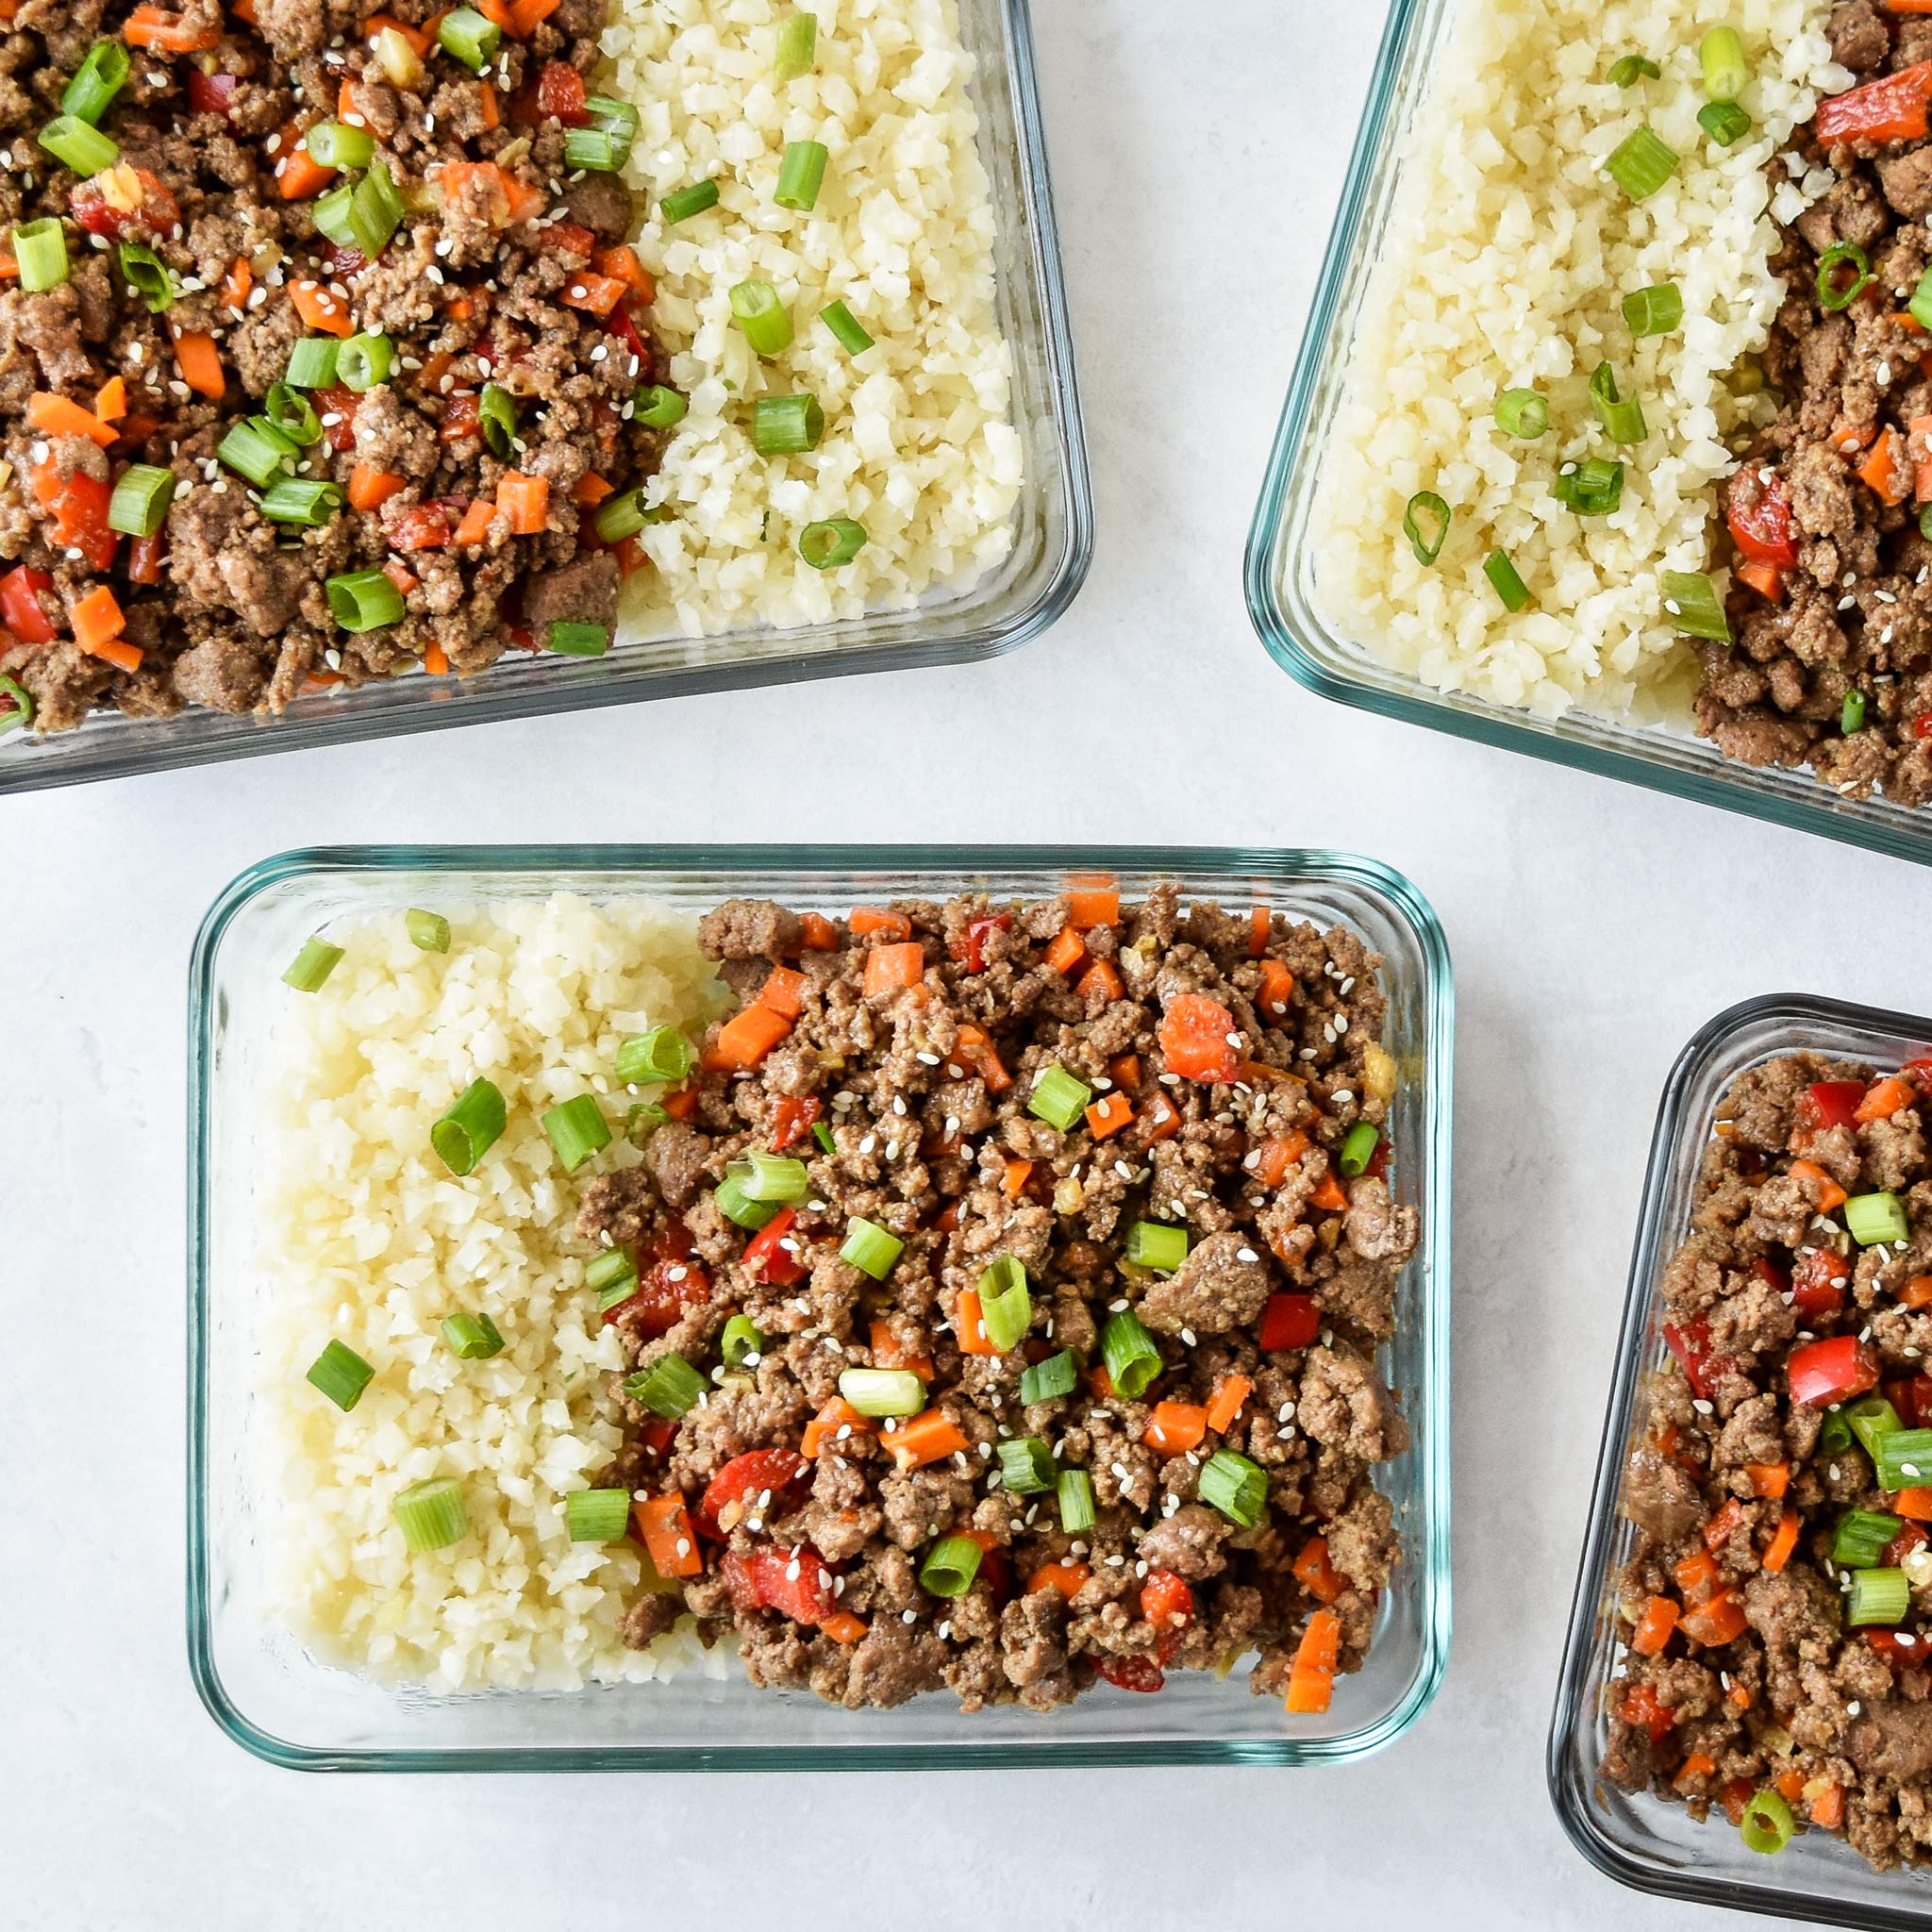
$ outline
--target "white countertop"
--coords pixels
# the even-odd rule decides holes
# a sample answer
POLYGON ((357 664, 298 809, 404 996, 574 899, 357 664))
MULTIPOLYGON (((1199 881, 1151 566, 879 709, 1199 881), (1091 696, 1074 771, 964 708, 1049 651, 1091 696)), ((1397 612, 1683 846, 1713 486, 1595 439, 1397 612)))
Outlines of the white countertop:
POLYGON ((1041 71, 1098 502, 1092 575, 1070 615, 1023 654, 985 668, 819 684, 448 733, 2 800, 7 910, 0 922, 0 1241, 8 1371, 0 1424, 5 1669, 0 1669, 0 1925, 53 1928, 553 1925, 615 1909, 623 1923, 699 1926, 845 1920, 980 1928, 1011 1905, 1073 1926, 1118 1907, 1139 1927, 1364 1919, 1462 1927, 1684 1926, 1709 1915, 1641 1898, 1594 1874, 1563 1840, 1543 1792, 1542 1746, 1605 1400, 1641 1175, 1661 1079, 1683 1041, 1721 1007, 1769 990, 1811 990, 1910 1010, 1931 1008, 1932 891, 1916 869, 1322 703, 1272 667, 1243 611, 1240 554, 1382 25, 1376 7, 1321 10, 1312 42, 1279 0, 1036 0, 1041 71), (248 862, 309 841, 438 840, 1143 841, 1352 846, 1407 872, 1446 925, 1458 979, 1456 1283, 1456 1632, 1445 1688, 1408 1737, 1369 1763, 1328 1773, 1226 1771, 652 1779, 305 1777, 262 1767, 219 1735, 190 1688, 183 1643, 183 1007, 189 944, 208 900, 248 862), (832 1879, 801 1880, 794 1843, 824 1851, 832 1879))

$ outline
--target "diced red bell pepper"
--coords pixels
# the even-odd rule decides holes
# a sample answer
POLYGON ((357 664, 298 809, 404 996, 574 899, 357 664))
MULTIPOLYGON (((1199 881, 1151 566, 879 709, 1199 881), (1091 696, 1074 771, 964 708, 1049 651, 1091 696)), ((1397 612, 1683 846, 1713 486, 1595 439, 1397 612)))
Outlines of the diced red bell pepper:
POLYGON ((439 430, 441 441, 451 441, 480 433, 480 405, 478 393, 473 391, 458 391, 449 395, 445 402, 439 430))
POLYGON ((803 1457, 791 1450, 773 1448, 743 1453, 725 1461, 708 1486, 693 1517, 700 1530, 720 1541, 745 1518, 753 1500, 770 1491, 774 1498, 793 1486, 808 1467, 803 1457))
POLYGON ((1141 1588, 1140 1602, 1141 1616, 1158 1631, 1158 1662, 1163 1666, 1171 1659, 1194 1614, 1194 1600, 1188 1583, 1174 1573, 1165 1570, 1151 1571, 1141 1588))
POLYGON ((0 577, 0 624, 18 642, 42 644, 54 641, 58 633, 54 623, 49 617, 41 599, 53 591, 53 579, 50 573, 18 564, 0 577))
POLYGON ((649 1417, 636 1432, 636 1440, 644 1453, 653 1457, 660 1457, 667 1454, 676 1440, 678 1425, 675 1422, 665 1418, 649 1417))
POLYGON ((1653 1744, 1661 1744, 1677 1723, 1675 1711, 1663 1704, 1648 1682, 1633 1685, 1622 1701, 1617 1714, 1627 1724, 1646 1729, 1653 1744))
POLYGON ((812 1545, 803 1544, 792 1550, 758 1549, 746 1553, 727 1550, 720 1564, 735 1605, 742 1608, 768 1607, 807 1625, 816 1625, 837 1607, 825 1576, 828 1573, 823 1558, 812 1545))
POLYGON ((1153 1657, 1137 1655, 1121 1657, 1097 1656, 1094 1660, 1098 1674, 1108 1682, 1125 1690, 1146 1693, 1159 1692, 1164 1687, 1164 1672, 1153 1657))
POLYGON ((1841 1312, 1845 1302, 1845 1285, 1852 1272, 1848 1260, 1832 1251, 1820 1249, 1798 1257, 1789 1284, 1792 1291, 1792 1306, 1810 1321, 1824 1320, 1841 1312))
POLYGON ((1297 1293, 1277 1293, 1270 1297, 1261 1321, 1258 1344, 1264 1352, 1274 1352, 1307 1347, 1316 1339, 1321 1327, 1320 1312, 1312 1296, 1297 1293))
POLYGON ((1886 1547, 1882 1563, 1888 1567, 1899 1567, 1913 1551, 1925 1547, 1932 1539, 1917 1522, 1907 1521, 1898 1534, 1891 1539, 1886 1547))
POLYGON ((638 374, 651 365, 651 352, 629 314, 627 302, 619 302, 616 307, 601 318, 603 328, 624 343, 637 362, 637 372, 626 369, 625 374, 638 374))
POLYGON ((543 65, 537 86, 537 107, 541 118, 557 118, 564 126, 580 127, 589 125, 591 118, 586 105, 587 90, 581 74, 568 63, 552 60, 543 65))
POLYGON ((452 526, 448 511, 439 501, 408 507, 398 514, 390 527, 389 540, 392 549, 405 553, 445 546, 451 541, 452 526))
POLYGON ((149 536, 131 538, 125 564, 126 575, 131 582, 143 585, 152 585, 159 582, 162 562, 167 550, 167 538, 164 530, 149 536))
POLYGON ((788 1206, 748 1241, 742 1258, 743 1269, 751 1276, 779 1289, 793 1286, 809 1272, 798 1252, 791 1232, 796 1221, 796 1211, 788 1206))
POLYGON ((369 265, 369 258, 357 247, 329 241, 324 254, 324 265, 330 279, 351 279, 369 265))
POLYGON ((788 1095, 781 1098, 774 1112, 772 1146, 774 1152, 782 1152, 805 1139, 822 1116, 822 1103, 814 1096, 802 1097, 788 1095))
POLYGON ((597 239, 593 231, 578 224, 560 222, 546 226, 542 231, 545 241, 552 245, 588 261, 596 252, 597 239))
POLYGON ((1788 569, 1797 564, 1797 549, 1791 534, 1791 510, 1788 493, 1777 471, 1748 464, 1732 477, 1726 491, 1726 521, 1738 551, 1748 560, 1788 569))
POLYGON ((78 470, 63 477, 51 460, 33 472, 33 487, 37 501, 52 520, 52 541, 60 550, 76 550, 92 571, 106 571, 112 562, 118 539, 107 521, 112 491, 108 483, 78 470))
POLYGON ((1825 146, 1860 140, 1881 142, 1924 139, 1927 132, 1927 99, 1932 91, 1932 62, 1921 62, 1820 103, 1814 122, 1818 141, 1825 146))
POLYGON ((1181 993, 1170 1000, 1159 1025, 1158 1041, 1168 1070, 1191 1080, 1231 1084, 1238 1075, 1241 1056, 1237 1044, 1234 1018, 1226 1007, 1201 993, 1181 993))
POLYGON ((1864 1099, 1866 1089, 1860 1081, 1829 1081, 1810 1084, 1800 1106, 1806 1124, 1821 1131, 1855 1125, 1857 1108, 1864 1099))
POLYGON ((675 1325, 686 1308, 705 1300, 709 1295, 709 1281, 705 1270, 696 1260, 664 1259, 658 1262, 642 1274, 639 1288, 628 1297, 606 1312, 606 1324, 620 1323, 644 1339, 658 1339, 675 1325))
POLYGON ((1666 1323, 1662 1332, 1668 1347, 1680 1363, 1694 1396, 1709 1400, 1723 1377, 1736 1366, 1731 1357, 1711 1354, 1708 1321, 1701 1316, 1685 1324, 1666 1323))
POLYGON ((1820 1406, 1845 1401, 1875 1387, 1879 1377, 1878 1361, 1870 1347, 1856 1337, 1847 1335, 1811 1341, 1798 1346, 1788 1358, 1787 1369, 1791 1402, 1800 1406, 1820 1406))
POLYGON ((239 85, 239 76, 225 72, 206 73, 191 65, 188 77, 188 90, 191 110, 196 113, 210 113, 226 117, 231 110, 232 99, 239 85))
POLYGON ((985 947, 988 937, 992 931, 1010 929, 1013 921, 1010 912, 971 920, 962 935, 949 942, 949 952, 963 963, 969 973, 978 974, 986 971, 985 947))
POLYGON ((142 188, 142 198, 135 208, 125 210, 112 204, 99 175, 77 183, 70 195, 70 208, 76 225, 87 232, 121 241, 139 234, 157 239, 167 236, 181 223, 177 200, 158 176, 144 168, 133 169, 142 188))
POLYGON ((1932 1642, 1912 1633, 1902 1633, 1890 1630, 1867 1629, 1864 1633, 1868 1644, 1896 1668, 1922 1668, 1932 1661, 1932 1642))
POLYGON ((325 436, 332 448, 340 452, 349 451, 355 447, 355 419, 359 401, 358 394, 341 384, 314 391, 311 401, 323 425, 325 436))

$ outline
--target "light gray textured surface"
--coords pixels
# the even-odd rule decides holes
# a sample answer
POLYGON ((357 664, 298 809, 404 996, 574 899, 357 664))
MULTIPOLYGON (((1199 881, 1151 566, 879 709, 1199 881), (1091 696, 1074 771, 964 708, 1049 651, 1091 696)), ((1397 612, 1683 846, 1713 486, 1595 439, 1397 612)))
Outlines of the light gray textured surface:
POLYGON ((1366 1919, 1489 1927, 1688 1925, 1701 1915, 1621 1892, 1568 1850, 1543 1798, 1541 1753, 1652 1112, 1680 1042, 1720 1007, 1767 990, 1813 990, 1915 1010, 1931 1006, 1932 896, 1920 871, 1322 705, 1274 670, 1241 603, 1241 548, 1374 56, 1378 8, 1304 12, 1273 0, 1037 0, 1043 85, 1098 493, 1098 553, 1086 592, 1055 632, 1002 665, 538 721, 6 801, 8 911, 0 929, 0 1163, 8 1372, 0 1415, 6 1665, 0 1668, 0 1923, 16 1926, 481 1927, 598 1919, 698 1926, 843 1921, 977 1927, 1014 1908, 1072 1926, 1116 1907, 1137 1926, 1366 1919), (1371 1763, 1324 1774, 1211 1772, 703 1780, 306 1778, 258 1766, 216 1734, 189 1687, 182 1637, 182 1004, 189 942, 207 902, 245 863, 301 842, 453 839, 1156 841, 1348 845, 1402 867, 1437 905, 1458 968, 1456 1635, 1445 1690, 1409 1738, 1371 1763))

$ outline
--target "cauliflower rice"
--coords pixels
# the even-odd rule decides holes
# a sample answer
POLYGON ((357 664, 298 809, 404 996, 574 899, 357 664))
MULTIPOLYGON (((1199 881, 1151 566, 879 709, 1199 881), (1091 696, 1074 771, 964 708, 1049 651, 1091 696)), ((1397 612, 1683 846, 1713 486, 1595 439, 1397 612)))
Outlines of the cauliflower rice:
POLYGON ((792 0, 618 0, 602 43, 613 65, 607 91, 635 102, 642 120, 627 173, 646 199, 638 249, 658 284, 653 322, 671 357, 671 383, 690 399, 647 498, 672 513, 641 536, 655 569, 630 578, 624 627, 632 636, 675 628, 693 638, 749 624, 812 625, 914 604, 936 586, 960 591, 1008 555, 1024 463, 1010 417, 1011 354, 996 321, 992 208, 954 0, 811 0, 819 25, 814 70, 781 85, 774 77, 774 40, 792 0), (823 443, 809 455, 761 458, 750 441, 750 405, 758 395, 812 393, 827 421, 823 443), (730 315, 729 288, 750 277, 772 282, 791 313, 796 339, 777 358, 761 362, 730 315), (810 138, 830 149, 824 183, 811 213, 781 208, 773 198, 786 142, 810 138), (841 517, 862 523, 870 540, 853 563, 822 574, 798 557, 797 535, 808 522, 841 517), (722 191, 717 207, 672 227, 660 218, 661 196, 710 177, 722 191), (829 301, 844 301, 875 345, 850 358, 818 317, 829 301))
POLYGON ((1391 223, 1362 308, 1313 525, 1318 594, 1343 632, 1427 685, 1555 717, 1570 708, 1654 719, 1674 713, 1696 680, 1695 658, 1661 610, 1660 571, 1707 569, 1713 484, 1736 467, 1725 439, 1748 418, 1724 380, 1747 353, 1762 348, 1784 290, 1769 267, 1776 227, 1808 204, 1780 153, 1821 94, 1848 86, 1807 0, 1461 0, 1438 46, 1430 92, 1410 128, 1391 223), (1741 33, 1754 77, 1741 98, 1754 128, 1728 150, 1714 146, 1694 119, 1705 100, 1696 48, 1707 28, 1726 21, 1741 33), (1682 158, 1662 189, 1637 204, 1600 171, 1607 155, 1643 121, 1682 158), (1592 456, 1622 458, 1626 468, 1620 508, 1608 517, 1575 518, 1552 493, 1557 465, 1592 456), (1604 358, 1643 408, 1649 437, 1638 449, 1613 449, 1597 427, 1586 386, 1604 358), (1671 280, 1681 288, 1685 320, 1676 333, 1635 340, 1619 310, 1624 293, 1671 280), (1448 540, 1433 568, 1421 564, 1402 533, 1406 500, 1424 489, 1441 493, 1455 512, 1448 540), (1534 443, 1510 439, 1494 423, 1496 394, 1508 387, 1536 387, 1549 398, 1552 430, 1534 443), (1521 613, 1507 613, 1481 567, 1494 548, 1507 552, 1533 596, 1521 613), (1621 90, 1606 78, 1617 56, 1645 52, 1664 74, 1621 90))
MULTIPOLYGON (((586 1247, 572 1235, 576 1195, 538 1123, 541 1110, 588 1090, 603 1091, 620 1041, 658 1023, 701 1029, 719 994, 691 919, 641 902, 604 906, 562 896, 449 912, 454 934, 446 956, 418 951, 399 913, 330 933, 346 953, 319 994, 288 996, 259 1130, 272 1160, 261 1227, 265 1282, 261 1388, 287 1510, 268 1556, 270 1611, 322 1659, 442 1691, 656 1678, 698 1659, 721 1674, 685 1624, 643 1654, 625 1648, 618 1626, 641 1575, 634 1545, 570 1541, 560 1501, 608 1464, 622 1437, 606 1373, 623 1362, 581 1282, 586 1247), (429 1145, 428 1127, 477 1075, 491 1078, 509 1102, 508 1126, 468 1178, 453 1178, 429 1145), (441 1475, 460 1478, 472 1533, 448 1549, 410 1556, 391 1511, 401 1489, 441 1475), (342 1413, 304 1378, 331 1337, 361 1355, 376 1372, 353 1411, 342 1413), (490 1359, 458 1359, 438 1330, 458 1310, 489 1313, 508 1344, 490 1359)), ((610 1154, 635 1159, 620 1135, 610 1154)))

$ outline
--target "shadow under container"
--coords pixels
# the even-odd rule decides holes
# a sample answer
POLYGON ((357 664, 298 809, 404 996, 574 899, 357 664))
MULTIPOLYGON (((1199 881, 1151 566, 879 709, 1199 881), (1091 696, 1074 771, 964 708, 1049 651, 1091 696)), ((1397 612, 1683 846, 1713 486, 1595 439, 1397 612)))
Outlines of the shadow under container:
POLYGON ((1665 1266, 1690 1230, 1700 1169, 1721 1099, 1738 1075, 1773 1058, 1804 1049, 1893 1070, 1932 1043, 1932 1021, 1800 995, 1774 995, 1736 1006, 1711 1020, 1686 1046, 1667 1080, 1652 1146, 1596 1481, 1547 1751, 1547 1788, 1571 1842, 1600 1871, 1641 1892, 1876 1931, 1932 1926, 1932 1872, 1876 1873, 1841 1840, 1821 1831, 1802 1831, 1776 1856, 1755 1854, 1719 1811, 1700 1825, 1677 1802, 1618 1790, 1598 1774, 1607 1744, 1611 1674, 1621 1652, 1616 1624, 1617 1579, 1634 1553, 1638 1532, 1617 1512, 1627 1460, 1647 1423, 1644 1385, 1666 1359, 1662 1283, 1665 1266))
POLYGON ((1441 1678, 1449 1635, 1449 1312, 1452 983, 1446 945, 1430 907, 1401 875, 1373 861, 1327 852, 1170 849, 718 847, 600 847, 313 849, 266 860, 236 879, 207 915, 192 961, 190 1027, 188 1642, 195 1686, 221 1728, 250 1752, 290 1768, 375 1771, 810 1770, 1215 1763, 1287 1765, 1346 1761, 1393 1741, 1420 1716, 1441 1678), (258 1610, 263 1556, 277 1524, 253 1341, 264 1289, 254 1264, 256 1096, 273 1077, 270 1029, 289 992, 277 976, 308 936, 339 921, 408 908, 536 898, 565 891, 602 900, 642 896, 694 914, 737 894, 842 914, 857 904, 974 891, 1026 899, 1059 891, 1072 872, 1110 874, 1129 900, 1164 879, 1234 908, 1260 903, 1294 918, 1347 926, 1385 958, 1386 1042, 1399 1072, 1390 1120, 1396 1197, 1421 1213, 1424 1238, 1398 1288, 1396 1334, 1381 1358, 1414 1435, 1409 1451, 1377 1469, 1403 1546, 1364 1671, 1340 1679, 1330 1713, 1295 1718, 1234 1676, 1178 1672, 1152 1697, 1101 1687, 1052 1714, 1000 1707, 967 1715, 944 1693, 883 1711, 844 1712, 803 1691, 754 1690, 737 1670, 723 1683, 689 1674, 659 1683, 446 1695, 384 1685, 315 1661, 258 1610))
POLYGON ((1337 214, 1247 543, 1244 584, 1251 621, 1275 663, 1315 694, 1387 717, 1924 863, 1932 863, 1932 812, 1878 797, 1858 801, 1841 797, 1807 772, 1756 768, 1726 758, 1685 724, 1653 726, 1572 712, 1552 721, 1465 692, 1443 691, 1378 660, 1366 638, 1351 634, 1324 610, 1320 593, 1312 523, 1332 445, 1356 333, 1384 245, 1402 177, 1401 155, 1457 8, 1478 0, 1393 0, 1337 214))
POLYGON ((675 635, 618 643, 603 658, 511 651, 478 675, 462 679, 415 675, 302 695, 277 719, 192 709, 156 721, 98 712, 75 731, 42 737, 16 730, 0 737, 0 793, 186 767, 243 757, 708 691, 991 659, 1028 642, 1059 618, 1084 583, 1093 541, 1091 490, 1033 51, 1030 0, 957 0, 963 46, 975 58, 969 91, 979 118, 978 148, 992 192, 997 322, 1012 352, 1011 409, 1025 469, 1008 558, 959 594, 936 591, 915 607, 783 631, 758 623, 699 641, 675 635))

